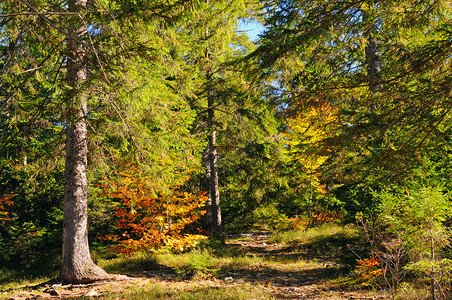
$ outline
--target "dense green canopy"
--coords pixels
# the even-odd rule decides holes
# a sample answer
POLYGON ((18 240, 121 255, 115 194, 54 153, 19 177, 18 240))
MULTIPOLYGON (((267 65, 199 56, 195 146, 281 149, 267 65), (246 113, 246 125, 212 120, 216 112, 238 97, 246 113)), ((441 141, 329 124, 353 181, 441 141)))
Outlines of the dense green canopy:
MULTIPOLYGON (((309 227, 328 219, 356 222, 355 217, 378 215, 384 228, 386 217, 407 218, 392 208, 399 205, 408 211, 419 209, 406 195, 422 196, 425 190, 433 191, 435 201, 447 207, 448 200, 443 191, 451 187, 452 31, 452 1, 362 0, 332 1, 328 0, 208 1, 109 0, 77 1, 6 0, 0 3, 0 210, 0 260, 11 266, 37 261, 43 246, 60 252, 63 218, 63 201, 68 195, 68 163, 78 155, 71 155, 72 131, 77 124, 87 127, 87 137, 78 142, 87 144, 87 171, 79 171, 90 182, 83 190, 88 198, 91 246, 106 247, 115 241, 104 237, 146 237, 145 231, 127 232, 135 220, 155 222, 153 232, 164 232, 171 237, 160 236, 159 241, 177 240, 170 229, 176 217, 164 213, 165 208, 194 205, 184 222, 189 227, 178 226, 177 236, 199 232, 209 234, 254 229, 288 229, 299 221, 309 227), (251 41, 239 25, 247 22, 260 22, 264 29, 255 42, 251 41), (118 216, 126 216, 132 220, 127 228, 118 216), (136 203, 128 193, 132 191, 142 198, 136 203), (106 190, 105 181, 122 193, 106 190), (198 202, 206 198, 205 209, 198 202)), ((395 239, 394 233, 389 230, 384 235, 395 239)), ((421 221, 429 217, 422 210, 421 221)), ((443 227, 435 218, 435 226, 443 227)))

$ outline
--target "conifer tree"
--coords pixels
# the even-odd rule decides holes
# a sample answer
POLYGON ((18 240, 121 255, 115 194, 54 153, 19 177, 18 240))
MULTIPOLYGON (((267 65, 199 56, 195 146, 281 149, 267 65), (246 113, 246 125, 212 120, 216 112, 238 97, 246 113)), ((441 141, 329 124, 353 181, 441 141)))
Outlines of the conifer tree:
MULTIPOLYGON (((69 113, 69 122, 66 131, 65 189, 64 196, 63 239, 63 255, 62 268, 60 276, 63 281, 81 283, 104 279, 108 276, 106 272, 93 263, 89 250, 88 237, 88 218, 87 214, 88 200, 87 189, 88 185, 87 170, 88 157, 87 138, 87 120, 88 114, 87 93, 81 88, 88 77, 88 67, 85 61, 86 57, 87 47, 83 42, 86 38, 88 28, 81 22, 74 22, 69 25, 70 36, 67 41, 68 48, 67 67, 67 81, 71 89, 68 96, 68 106, 72 109, 69 113)), ((79 12, 87 8, 87 0, 70 0, 68 6, 70 12, 79 12)))
MULTIPOLYGON (((66 137, 65 208, 63 238, 63 265, 60 278, 69 282, 85 282, 106 278, 106 273, 92 262, 89 252, 87 226, 87 172, 88 154, 88 126, 98 134, 91 119, 98 116, 122 121, 128 137, 116 139, 122 146, 133 144, 135 156, 122 155, 134 162, 148 158, 140 165, 154 166, 160 163, 160 170, 152 169, 164 179, 166 175, 182 173, 167 162, 176 157, 181 161, 190 161, 196 151, 196 145, 183 151, 176 149, 189 138, 166 148, 173 149, 169 158, 149 150, 158 148, 154 142, 163 136, 169 140, 168 131, 187 134, 191 118, 182 101, 170 101, 164 104, 157 102, 156 106, 161 104, 166 108, 158 111, 156 118, 169 118, 173 115, 184 117, 172 121, 174 125, 171 129, 168 121, 160 123, 153 119, 146 119, 142 114, 135 124, 130 123, 131 119, 125 117, 125 113, 131 114, 136 113, 144 94, 123 106, 118 105, 118 96, 121 96, 122 86, 132 88, 133 84, 127 85, 128 76, 133 76, 133 67, 122 73, 123 68, 132 62, 134 66, 148 62, 147 68, 160 59, 172 56, 169 46, 162 49, 159 38, 171 36, 171 27, 185 12, 185 7, 175 3, 160 4, 149 1, 128 2, 100 1, 89 3, 84 0, 72 0, 67 3, 21 0, 17 6, 16 1, 4 1, 1 7, 4 39, 3 50, 5 75, 2 79, 3 91, 2 108, 11 106, 12 101, 19 99, 24 91, 30 99, 42 101, 43 105, 30 102, 30 110, 34 105, 46 112, 47 101, 58 107, 53 101, 61 100, 59 107, 64 109, 43 115, 52 117, 55 125, 65 127, 66 137), (50 72, 52 65, 57 71, 41 74, 53 80, 54 88, 48 88, 39 77, 40 71, 50 72), (30 97, 33 93, 30 82, 40 82, 39 97, 30 97), (27 53, 23 57, 17 53, 27 53)), ((171 71, 158 73, 155 78, 158 84, 150 88, 147 84, 145 92, 166 85, 171 86, 171 71)), ((7 116, 13 121, 18 115, 12 114, 7 116)), ((135 93, 144 90, 135 86, 135 93)), ((16 109, 13 113, 30 111, 16 109)), ((175 98, 178 93, 167 92, 175 98)), ((122 147, 122 154, 130 152, 122 147)), ((42 113, 37 110, 30 115, 42 113)), ((131 98, 125 97, 124 104, 131 98)), ((184 177, 186 173, 174 177, 184 177)), ((30 124, 37 120, 32 118, 30 124)), ((113 152, 119 148, 112 147, 113 152)), ((104 135, 106 139, 113 137, 104 135)), ((154 100, 159 97, 150 97, 154 100)))
POLYGON ((337 109, 342 123, 341 133, 337 138, 328 140, 335 148, 328 162, 329 166, 328 179, 331 183, 358 182, 367 178, 371 180, 387 180, 402 179, 405 172, 420 165, 430 150, 445 142, 449 120, 448 113, 450 109, 447 82, 450 78, 450 21, 451 8, 450 1, 322 1, 268 1, 267 29, 259 40, 260 46, 252 55, 262 67, 279 77, 276 93, 288 113, 300 111, 315 105, 326 103, 337 109))
POLYGON ((238 26, 241 19, 251 18, 254 11, 259 7, 257 2, 229 1, 206 1, 200 4, 186 28, 190 31, 193 46, 187 57, 188 64, 193 66, 192 71, 197 74, 200 86, 191 102, 192 108, 198 112, 198 129, 206 134, 208 145, 204 153, 207 187, 209 198, 207 209, 207 225, 212 232, 221 234, 223 229, 221 217, 219 174, 219 160, 218 143, 221 126, 225 126, 225 115, 237 113, 237 107, 232 108, 231 104, 233 101, 227 98, 234 98, 234 87, 229 84, 230 77, 241 75, 237 72, 232 76, 231 66, 226 65, 233 57, 240 54, 239 47, 247 47, 245 35, 238 33, 238 26))

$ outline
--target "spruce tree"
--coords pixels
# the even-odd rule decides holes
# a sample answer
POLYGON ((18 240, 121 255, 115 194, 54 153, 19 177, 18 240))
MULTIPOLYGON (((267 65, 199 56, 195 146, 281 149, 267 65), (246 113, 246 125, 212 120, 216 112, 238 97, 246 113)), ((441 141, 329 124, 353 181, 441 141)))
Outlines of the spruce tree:
POLYGON ((451 7, 449 1, 314 1, 267 1, 268 12, 265 31, 259 41, 260 47, 251 55, 264 70, 264 74, 275 74, 279 79, 271 85, 287 114, 293 114, 326 103, 338 110, 338 118, 342 120, 341 134, 326 140, 334 148, 325 168, 329 183, 355 183, 364 180, 388 180, 403 179, 409 170, 420 165, 432 149, 445 142, 449 120, 448 82, 450 78, 450 21, 451 7))
MULTIPOLYGON (((65 204, 63 236, 63 265, 60 278, 68 282, 86 282, 106 278, 106 273, 92 262, 89 252, 87 226, 88 160, 95 160, 88 152, 88 141, 95 141, 88 136, 88 127, 98 136, 93 118, 103 116, 107 119, 121 120, 128 137, 107 140, 113 136, 104 135, 107 144, 113 144, 111 155, 105 159, 117 158, 115 152, 118 148, 113 141, 119 141, 122 157, 113 161, 117 162, 124 159, 129 163, 138 163, 164 178, 169 174, 182 174, 171 177, 177 180, 186 175, 196 150, 196 144, 189 137, 166 147, 171 150, 169 157, 151 150, 158 149, 157 142, 162 135, 168 141, 178 133, 188 135, 188 128, 192 118, 179 93, 167 91, 167 96, 177 98, 178 102, 170 98, 165 104, 158 102, 141 101, 151 89, 166 86, 171 86, 171 71, 154 74, 157 85, 143 89, 135 87, 134 92, 147 91, 129 103, 126 96, 121 104, 118 97, 134 85, 127 82, 136 67, 143 63, 148 69, 171 55, 174 49, 161 47, 159 39, 171 40, 173 27, 186 13, 185 7, 177 3, 160 4, 149 1, 127 2, 89 2, 82 0, 74 0, 67 3, 56 2, 24 1, 6 1, 2 3, 2 25, 3 49, 5 75, 2 79, 3 92, 2 107, 10 108, 16 99, 19 104, 23 94, 42 105, 30 101, 30 110, 17 109, 8 115, 11 124, 19 117, 19 113, 27 113, 50 117, 49 121, 65 130, 66 138, 65 204), (142 113, 136 122, 125 115, 137 112, 137 108, 146 104, 166 107, 156 114, 156 119, 146 119, 142 113), (175 157, 184 164, 179 169, 168 162, 175 157), (39 96, 30 97, 34 94, 29 82, 42 83, 36 86, 39 96), (50 89, 40 75, 54 81, 50 89), (181 145, 188 141, 192 147, 180 150, 181 145), (47 112, 47 107, 59 107, 57 111, 47 112), (29 113, 34 104, 39 110, 29 113), (182 117, 168 121, 171 115, 182 117), (158 118, 167 120, 162 123, 158 118), (52 66, 57 70, 52 73, 52 66)), ((24 126, 8 142, 23 134, 24 126)), ((161 98, 151 96, 152 101, 161 98)), ((34 124, 36 117, 28 122, 34 124)))
POLYGON ((237 108, 231 105, 234 98, 234 88, 229 82, 231 76, 240 77, 240 72, 236 70, 234 75, 233 68, 228 64, 236 55, 240 55, 240 47, 247 47, 246 36, 238 32, 239 21, 251 18, 259 7, 258 3, 253 1, 248 3, 240 1, 207 1, 200 3, 186 27, 192 46, 186 57, 186 62, 193 67, 191 71, 195 74, 200 86, 195 92, 195 97, 192 97, 191 106, 198 114, 197 127, 193 130, 204 133, 208 144, 203 154, 203 159, 205 166, 205 187, 208 191, 209 199, 207 206, 206 222, 211 232, 221 234, 223 229, 220 199, 220 186, 221 176, 219 172, 220 156, 218 143, 222 126, 226 126, 227 115, 237 113, 237 108))

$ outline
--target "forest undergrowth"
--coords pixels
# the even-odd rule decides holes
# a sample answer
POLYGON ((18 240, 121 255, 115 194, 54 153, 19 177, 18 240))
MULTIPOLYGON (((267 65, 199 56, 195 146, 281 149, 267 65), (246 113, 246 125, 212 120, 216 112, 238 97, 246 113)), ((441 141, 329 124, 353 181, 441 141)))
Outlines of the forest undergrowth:
POLYGON ((105 299, 385 299, 386 293, 370 287, 362 282, 355 266, 361 255, 365 257, 368 251, 366 243, 353 226, 342 226, 330 223, 303 231, 269 232, 250 232, 228 236, 225 246, 214 240, 208 240, 191 251, 177 254, 167 253, 148 254, 138 253, 129 257, 105 251, 94 251, 93 256, 97 263, 113 276, 110 280, 84 285, 64 285, 51 277, 59 271, 49 269, 40 274, 35 272, 21 273, 1 269, 0 278, 2 289, 0 299, 28 299, 44 298, 53 299, 70 298, 75 299, 95 297, 105 299), (45 272, 50 277, 42 277, 45 272))

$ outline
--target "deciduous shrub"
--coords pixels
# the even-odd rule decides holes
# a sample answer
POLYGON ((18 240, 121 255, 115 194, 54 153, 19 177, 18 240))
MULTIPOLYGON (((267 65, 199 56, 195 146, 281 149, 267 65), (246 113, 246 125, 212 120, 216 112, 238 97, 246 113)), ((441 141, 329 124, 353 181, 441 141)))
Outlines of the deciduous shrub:
POLYGON ((205 212, 201 209, 208 198, 203 192, 197 195, 185 192, 181 192, 174 188, 170 194, 155 195, 152 178, 140 178, 137 173, 132 171, 121 174, 120 178, 105 180, 103 184, 104 192, 115 202, 116 234, 105 235, 105 239, 117 242, 113 248, 116 252, 128 255, 137 251, 151 251, 166 250, 179 252, 193 246, 200 240, 206 237, 202 235, 183 233, 184 228, 195 221, 205 212))

